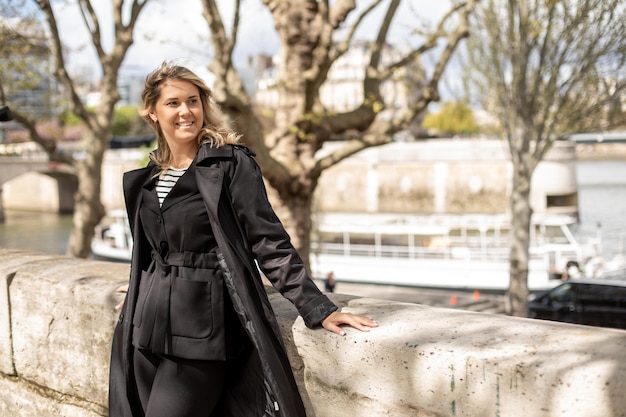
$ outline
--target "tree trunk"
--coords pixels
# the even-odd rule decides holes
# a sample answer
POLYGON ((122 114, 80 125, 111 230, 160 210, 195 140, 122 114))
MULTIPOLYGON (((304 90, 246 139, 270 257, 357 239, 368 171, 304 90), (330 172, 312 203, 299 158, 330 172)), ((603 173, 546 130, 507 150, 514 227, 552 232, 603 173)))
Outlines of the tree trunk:
POLYGON ((85 159, 75 163, 78 179, 78 189, 75 195, 75 203, 72 228, 67 250, 67 254, 74 257, 85 258, 89 257, 91 253, 90 243, 94 235, 94 229, 104 215, 104 207, 100 199, 101 187, 101 172, 105 141, 92 136, 85 141, 91 145, 87 151, 85 159))
POLYGON ((529 260, 530 230, 532 211, 530 204, 530 181, 532 173, 527 168, 526 164, 519 156, 520 152, 513 152, 513 174, 511 204, 511 238, 510 259, 510 283, 507 293, 506 304, 506 311, 508 315, 523 317, 527 317, 528 297, 528 270, 529 260))
POLYGON ((274 189, 268 186, 268 194, 274 209, 291 238, 292 243, 302 258, 302 259, 310 272, 310 263, 309 259, 312 227, 312 210, 311 197, 315 191, 314 187, 305 193, 301 192, 297 194, 289 193, 284 190, 280 194, 274 189))

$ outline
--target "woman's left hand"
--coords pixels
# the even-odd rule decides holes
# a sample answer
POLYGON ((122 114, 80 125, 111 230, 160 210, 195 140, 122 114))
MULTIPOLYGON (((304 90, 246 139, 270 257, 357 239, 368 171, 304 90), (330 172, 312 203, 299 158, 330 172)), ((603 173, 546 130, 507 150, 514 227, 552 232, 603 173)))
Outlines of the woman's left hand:
MULTIPOLYGON (((127 284, 121 286, 116 289, 116 292, 123 293, 127 293, 129 285, 127 284)), ((124 299, 121 300, 123 301, 121 301, 116 305, 115 310, 119 310, 123 307, 124 301, 124 299)))
POLYGON ((364 316, 355 315, 351 313, 344 313, 336 311, 325 318, 321 323, 323 327, 327 330, 343 336, 347 333, 339 326, 345 324, 362 331, 366 332, 373 328, 378 326, 378 323, 368 317, 364 316))

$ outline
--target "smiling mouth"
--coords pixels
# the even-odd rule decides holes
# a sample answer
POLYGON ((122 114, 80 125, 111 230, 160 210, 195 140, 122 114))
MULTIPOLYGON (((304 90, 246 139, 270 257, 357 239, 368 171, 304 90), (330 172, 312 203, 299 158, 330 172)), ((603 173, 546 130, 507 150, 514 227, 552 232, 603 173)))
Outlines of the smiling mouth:
POLYGON ((189 127, 193 125, 195 123, 193 122, 182 122, 177 124, 179 125, 177 126, 184 127, 189 127))

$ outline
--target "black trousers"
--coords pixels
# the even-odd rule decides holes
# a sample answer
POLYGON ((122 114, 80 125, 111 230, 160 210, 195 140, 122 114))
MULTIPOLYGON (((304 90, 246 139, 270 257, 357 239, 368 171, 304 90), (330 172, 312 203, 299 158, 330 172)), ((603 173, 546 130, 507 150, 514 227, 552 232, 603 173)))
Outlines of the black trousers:
POLYGON ((210 417, 220 398, 225 382, 227 361, 217 361, 194 360, 165 356, 157 356, 145 351, 134 348, 134 368, 139 397, 146 417, 210 417))

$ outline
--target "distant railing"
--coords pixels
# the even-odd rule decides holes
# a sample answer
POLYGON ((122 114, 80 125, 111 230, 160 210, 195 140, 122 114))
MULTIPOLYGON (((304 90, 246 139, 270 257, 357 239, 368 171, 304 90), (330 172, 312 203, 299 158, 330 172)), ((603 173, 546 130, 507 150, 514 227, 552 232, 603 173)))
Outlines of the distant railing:
POLYGON ((33 142, 22 142, 18 143, 0 143, 0 156, 21 157, 31 159, 47 159, 48 157, 46 153, 37 143, 33 142))

